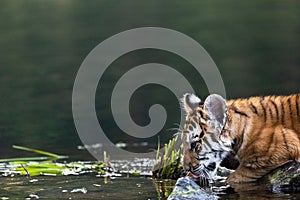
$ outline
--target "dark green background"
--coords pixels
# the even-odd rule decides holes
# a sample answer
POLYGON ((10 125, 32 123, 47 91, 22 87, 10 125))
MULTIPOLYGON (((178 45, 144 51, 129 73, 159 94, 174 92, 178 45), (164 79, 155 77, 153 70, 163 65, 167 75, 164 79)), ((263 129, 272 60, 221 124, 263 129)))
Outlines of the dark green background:
MULTIPOLYGON (((219 68, 225 85, 228 98, 244 97, 258 95, 298 93, 300 84, 300 1, 209 1, 205 2, 195 1, 161 1, 157 0, 145 1, 76 1, 46 0, 10 1, 1 1, 0 13, 0 157, 9 157, 18 153, 11 150, 11 145, 16 144, 61 153, 76 154, 76 146, 81 144, 73 122, 71 106, 72 87, 78 70, 83 60, 94 47, 110 36, 129 29, 148 26, 163 27, 179 31, 198 41, 209 53, 219 68)), ((195 77, 190 65, 173 54, 155 50, 144 50, 126 54, 112 64, 103 78, 104 87, 98 89, 96 101, 97 112, 108 116, 100 120, 104 125, 106 131, 113 134, 113 142, 128 142, 110 118, 108 105, 113 81, 133 66, 149 62, 156 62, 166 64, 182 71, 196 88, 197 94, 203 98, 207 95, 207 88, 200 77, 195 77)), ((147 124, 147 109, 151 104, 159 102, 166 105, 171 117, 163 130, 162 140, 166 141, 175 132, 170 130, 178 122, 179 106, 175 97, 164 88, 150 85, 142 88, 135 94, 136 98, 132 98, 134 119, 141 125, 147 124)), ((149 140, 154 149, 157 140, 149 140)))

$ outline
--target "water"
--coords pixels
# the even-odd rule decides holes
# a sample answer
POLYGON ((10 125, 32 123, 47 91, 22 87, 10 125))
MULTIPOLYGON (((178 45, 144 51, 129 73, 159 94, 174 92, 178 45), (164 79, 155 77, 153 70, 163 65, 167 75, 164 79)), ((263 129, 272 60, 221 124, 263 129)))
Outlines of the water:
MULTIPOLYGON (((32 154, 11 149, 11 145, 15 144, 44 150, 59 154, 69 155, 71 160, 96 160, 88 152, 80 150, 76 147, 82 145, 74 125, 72 114, 72 88, 79 67, 86 56, 94 47, 107 38, 122 31, 137 27, 152 26, 170 28, 186 34, 199 42, 208 52, 217 64, 224 82, 228 98, 245 97, 256 95, 299 93, 300 47, 299 37, 300 29, 300 3, 295 1, 287 2, 275 1, 271 3, 256 0, 249 2, 224 1, 206 2, 191 1, 188 3, 181 1, 106 1, 97 2, 76 0, 72 1, 14 1, 6 0, 1 2, 0 13, 0 146, 0 158, 32 156, 32 154)), ((0 196, 11 196, 23 198, 35 192, 42 197, 79 197, 89 197, 108 194, 113 196, 104 198, 137 198, 138 192, 142 193, 144 199, 158 197, 153 181, 149 178, 131 177, 116 178, 107 184, 103 184, 103 179, 91 176, 77 177, 37 177, 39 181, 31 183, 28 177, 0 178, 1 188, 0 196), (89 191, 85 194, 70 193, 71 188, 84 187, 89 191), (64 193, 57 185, 63 185, 68 192, 64 193), (92 186, 99 183, 102 187, 92 186), (67 185, 65 181, 71 181, 67 185)), ((188 62, 171 53, 150 49, 129 53, 121 57, 110 66, 98 87, 96 97, 96 110, 101 124, 113 143, 126 143, 128 151, 138 150, 151 151, 157 148, 158 138, 138 139, 130 138, 116 126, 109 109, 111 92, 116 81, 133 66, 151 62, 165 64, 173 67, 185 75, 195 87, 195 91, 203 98, 209 93, 201 76, 197 76, 188 62)), ((149 124, 148 109, 151 104, 160 103, 165 106, 168 113, 167 123, 159 134, 161 143, 168 141, 173 135, 180 118, 180 107, 177 100, 171 92, 161 87, 150 85, 139 89, 132 98, 132 116, 139 125, 149 124)), ((272 194, 254 190, 234 193, 227 191, 220 195, 223 199, 252 198, 297 198, 292 194, 272 194)), ((120 159, 118 155, 111 155, 112 159, 120 159)), ((110 153, 111 149, 103 149, 110 153)))
POLYGON ((42 199, 55 199, 59 198, 66 199, 138 199, 157 199, 157 194, 153 182, 150 178, 140 177, 128 177, 117 178, 110 180, 110 179, 105 182, 104 179, 94 176, 85 175, 81 176, 59 177, 41 177, 33 178, 23 177, 5 178, 1 178, 1 182, 0 197, 9 197, 13 199, 19 198, 24 199, 32 195, 36 195, 42 199))
MULTIPOLYGON (((260 1, 254 1, 243 3, 217 1, 212 3, 198 2, 185 3, 180 1, 165 2, 155 1, 148 2, 112 1, 99 3, 95 2, 69 1, 63 2, 56 0, 41 3, 33 1, 3 1, 0 10, 0 24, 1 28, 0 39, 0 89, 1 93, 0 114, 0 151, 6 152, 14 143, 35 148, 44 148, 59 152, 72 150, 81 144, 74 125, 72 114, 72 89, 76 74, 86 55, 98 44, 109 37, 122 31, 133 28, 147 26, 167 27, 184 33, 198 41, 208 51, 220 70, 226 89, 228 98, 273 94, 287 94, 299 92, 299 58, 300 46, 298 36, 300 24, 298 11, 300 6, 298 2, 283 3, 279 1, 271 5, 260 1)), ((195 87, 195 92, 204 99, 208 92, 201 76, 195 76, 195 72, 187 62, 170 53, 148 49, 129 53, 121 57, 109 67, 98 88, 96 96, 96 108, 100 123, 113 142, 130 142, 126 136, 116 125, 111 116, 109 109, 111 91, 117 79, 126 71, 132 67, 144 63, 155 62, 169 65, 184 74, 195 87)), ((148 111, 149 104, 160 103, 165 106, 169 114, 167 123, 159 135, 162 141, 167 141, 175 132, 171 128, 178 128, 180 108, 177 100, 172 93, 164 88, 145 86, 137 92, 132 100, 135 105, 132 116, 138 124, 145 125, 149 122, 148 111)), ((157 137, 148 140, 149 149, 156 148, 157 137)))
MULTIPOLYGON (((107 199, 111 200, 120 199, 166 199, 174 187, 175 181, 173 180, 153 180, 148 176, 144 175, 140 176, 135 176, 124 173, 122 176, 115 176, 108 178, 104 178, 94 174, 89 174, 77 176, 64 176, 54 177, 48 176, 30 177, 24 176, 2 177, 0 179, 0 198, 5 199, 5 197, 11 199, 34 199, 38 197, 42 199, 107 199)), ((255 199, 259 200, 270 199, 300 199, 300 194, 276 194, 272 193, 265 188, 254 184, 242 184, 235 191, 222 182, 218 182, 212 187, 206 189, 208 193, 213 193, 221 199, 255 199)), ((122 161, 115 161, 118 163, 126 163, 123 159, 122 161)))

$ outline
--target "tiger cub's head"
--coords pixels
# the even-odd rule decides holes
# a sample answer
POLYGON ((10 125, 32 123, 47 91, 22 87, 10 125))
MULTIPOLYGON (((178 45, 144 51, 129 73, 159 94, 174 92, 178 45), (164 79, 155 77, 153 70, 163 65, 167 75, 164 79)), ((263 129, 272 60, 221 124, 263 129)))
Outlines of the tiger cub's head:
POLYGON ((221 162, 231 149, 232 138, 224 131, 224 127, 226 124, 227 117, 226 110, 226 100, 219 95, 213 94, 207 97, 203 103, 196 95, 187 93, 182 98, 183 107, 186 113, 186 119, 183 132, 182 133, 182 141, 184 149, 183 164, 183 168, 195 178, 199 178, 204 177, 209 179, 213 179, 221 162))

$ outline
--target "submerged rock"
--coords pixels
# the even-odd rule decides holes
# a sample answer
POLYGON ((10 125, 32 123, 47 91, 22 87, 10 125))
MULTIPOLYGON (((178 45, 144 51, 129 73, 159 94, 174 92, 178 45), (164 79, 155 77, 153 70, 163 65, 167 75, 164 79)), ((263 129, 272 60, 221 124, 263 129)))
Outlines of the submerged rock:
POLYGON ((168 198, 168 200, 183 200, 181 199, 190 200, 200 199, 207 200, 213 200, 217 199, 217 196, 208 193, 198 185, 198 184, 188 177, 183 177, 178 179, 174 188, 174 189, 168 198))
POLYGON ((233 188, 235 192, 242 193, 246 191, 268 191, 274 193, 299 193, 300 191, 300 163, 298 162, 290 162, 286 164, 277 168, 264 176, 256 182, 230 184, 231 188, 233 188))
MULTIPOLYGON (((231 188, 240 195, 244 194, 249 195, 249 191, 253 191, 262 192, 270 191, 274 193, 291 193, 300 192, 300 162, 291 162, 279 167, 263 177, 258 181, 254 182, 231 185, 231 188)), ((200 199, 213 200, 218 199, 217 195, 213 192, 209 192, 205 190, 189 177, 183 177, 178 179, 174 188, 172 192, 168 198, 168 200, 178 200, 185 199, 189 200, 200 199)))
POLYGON ((284 192, 300 192, 300 163, 298 162, 290 162, 274 170, 270 173, 264 176, 259 182, 262 184, 266 184, 269 189, 273 192, 277 193, 284 192))

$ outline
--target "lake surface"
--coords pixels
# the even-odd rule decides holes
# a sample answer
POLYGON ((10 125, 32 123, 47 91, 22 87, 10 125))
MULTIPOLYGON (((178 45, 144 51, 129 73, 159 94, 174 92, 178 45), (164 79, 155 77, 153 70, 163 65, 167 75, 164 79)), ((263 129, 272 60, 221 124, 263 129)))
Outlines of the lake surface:
MULTIPOLYGON (((106 39, 125 30, 141 27, 162 27, 182 32, 195 40, 203 46, 217 65, 225 85, 227 98, 247 97, 255 95, 288 94, 299 92, 300 75, 300 44, 299 40, 300 28, 300 2, 294 1, 285 2, 279 1, 267 2, 255 0, 250 2, 223 1, 205 2, 162 1, 156 0, 147 2, 135 1, 63 1, 57 0, 40 2, 35 0, 21 1, 3 0, 0 9, 0 147, 0 158, 34 156, 30 153, 12 149, 12 145, 20 145, 60 154, 69 155, 70 160, 97 160, 89 152, 81 150, 82 142, 75 127, 72 112, 72 92, 75 79, 80 66, 91 50, 106 39)), ((126 150, 129 156, 114 153, 114 149, 106 148, 106 142, 95 141, 95 145, 101 145, 100 155, 107 151, 112 160, 131 159, 132 153, 149 152, 155 153, 159 141, 161 145, 169 140, 178 131, 181 115, 178 99, 168 88, 150 84, 139 87, 130 100, 130 114, 136 124, 144 126, 150 123, 148 112, 152 104, 162 104, 167 112, 167 120, 159 133, 148 138, 133 137, 119 128, 113 118, 111 108, 111 98, 113 89, 120 77, 134 66, 149 63, 161 63, 172 67, 182 74, 191 84, 198 95, 203 99, 208 95, 208 89, 201 75, 184 59, 172 53, 155 49, 144 49, 126 53, 114 61, 106 70, 98 85, 95 100, 95 105, 98 121, 110 142, 126 150)), ((42 197, 79 197, 92 198, 97 196, 106 199, 122 198, 136 199, 140 191, 142 199, 154 199, 158 197, 153 180, 141 177, 126 177, 116 178, 107 184, 103 184, 103 178, 92 176, 72 177, 38 177, 36 182, 32 182, 26 177, 0 177, 0 195, 23 198, 35 192, 42 197), (77 193, 70 193, 71 189, 84 187, 89 191, 85 194, 77 193)), ((226 199, 248 198, 280 198, 295 199, 297 196, 250 191, 245 193, 232 193, 225 191, 220 197, 226 199)), ((120 105, 128 106, 121 100, 120 105)), ((138 78, 144 79, 147 75, 138 78)))
MULTIPOLYGON (((56 177, 46 176, 30 177, 24 176, 2 177, 0 179, 1 188, 0 189, 0 198, 5 199, 34 199, 38 198, 43 199, 107 199, 111 200, 120 199, 154 199, 167 199, 167 197, 171 192, 176 181, 172 180, 153 180, 147 175, 135 176, 124 173, 122 174, 113 175, 109 178, 105 178, 94 174, 88 174, 76 176, 60 176, 56 177)), ((259 200, 272 199, 300 199, 300 194, 294 193, 296 194, 275 194, 270 192, 265 188, 254 184, 252 185, 243 185, 242 183, 238 191, 235 191, 222 182, 216 182, 212 187, 206 189, 208 193, 213 193, 221 199, 255 199, 259 200)), ((115 161, 116 165, 121 168, 127 164, 124 163, 134 163, 123 161, 115 161)), ((146 171, 144 167, 144 174, 146 171)))

